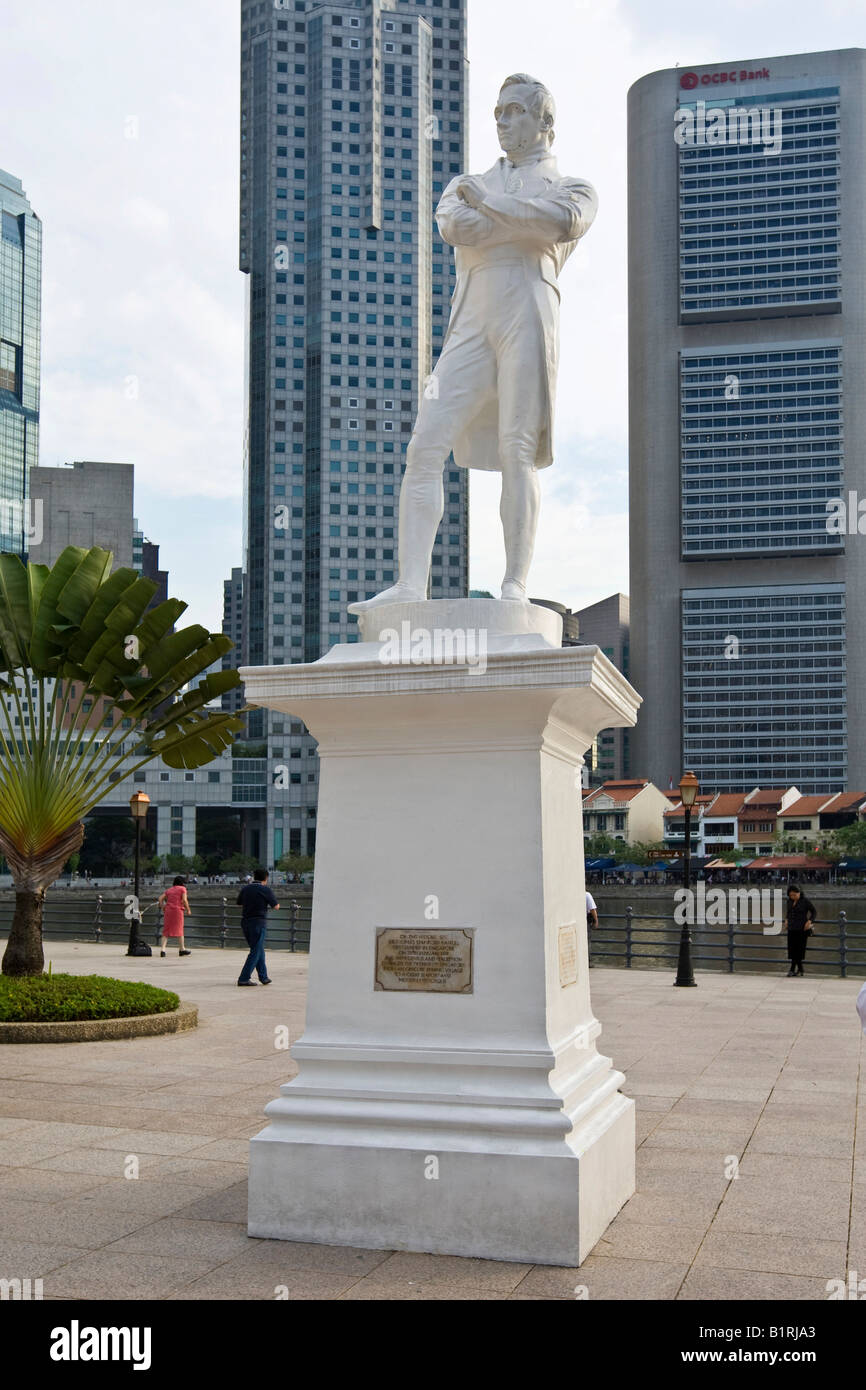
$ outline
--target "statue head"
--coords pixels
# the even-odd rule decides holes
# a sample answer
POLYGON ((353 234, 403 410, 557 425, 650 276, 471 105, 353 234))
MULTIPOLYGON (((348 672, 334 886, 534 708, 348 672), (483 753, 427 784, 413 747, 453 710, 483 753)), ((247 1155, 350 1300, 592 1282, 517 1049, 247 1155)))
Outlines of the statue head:
POLYGON ((536 149, 547 150, 554 140, 555 103, 551 93, 542 83, 525 73, 517 73, 507 77, 501 87, 494 113, 500 145, 507 155, 524 155, 536 149))

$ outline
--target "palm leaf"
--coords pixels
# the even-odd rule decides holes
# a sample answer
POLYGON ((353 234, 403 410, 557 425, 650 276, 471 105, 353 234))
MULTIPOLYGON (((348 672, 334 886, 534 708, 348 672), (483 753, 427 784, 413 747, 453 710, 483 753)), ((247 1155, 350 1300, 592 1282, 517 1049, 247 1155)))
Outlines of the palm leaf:
POLYGON ((244 730, 244 719, 232 714, 205 714, 194 712, 179 719, 175 729, 151 741, 149 737, 144 741, 143 747, 149 748, 168 767, 178 769, 193 769, 206 765, 233 743, 234 735, 244 730))
POLYGON ((52 881, 62 864, 63 848, 74 840, 83 817, 109 793, 113 781, 158 758, 173 768, 200 768, 222 754, 244 727, 242 715, 206 709, 208 703, 241 683, 237 670, 211 672, 193 689, 183 689, 231 650, 231 639, 198 626, 173 630, 186 605, 171 599, 148 610, 156 585, 126 568, 111 573, 111 553, 100 548, 66 547, 53 567, 25 565, 15 556, 0 554, 0 671, 9 674, 1 689, 17 677, 25 678, 25 712, 45 708, 45 687, 53 680, 81 682, 80 698, 102 696, 109 711, 134 720, 138 730, 130 739, 107 734, 101 725, 63 730, 57 720, 69 703, 64 695, 53 703, 44 728, 33 716, 27 735, 0 699, 0 758, 0 843, 8 849, 7 859, 29 891, 52 881), (138 660, 127 657, 126 638, 134 634, 139 642, 138 660), (31 706, 30 684, 43 684, 31 706))
MULTIPOLYGON (((50 674, 58 669, 59 660, 68 641, 68 637, 62 638, 54 628, 62 620, 57 607, 60 596, 70 579, 89 552, 79 547, 69 546, 63 550, 47 576, 41 590, 39 605, 34 616, 30 641, 29 665, 35 674, 50 674)), ((104 555, 110 560, 110 552, 102 551, 104 555)))
POLYGON ((29 650, 32 626, 30 599, 30 588, 26 567, 17 555, 2 552, 0 556, 0 644, 3 648, 6 670, 25 669, 29 664, 29 650))

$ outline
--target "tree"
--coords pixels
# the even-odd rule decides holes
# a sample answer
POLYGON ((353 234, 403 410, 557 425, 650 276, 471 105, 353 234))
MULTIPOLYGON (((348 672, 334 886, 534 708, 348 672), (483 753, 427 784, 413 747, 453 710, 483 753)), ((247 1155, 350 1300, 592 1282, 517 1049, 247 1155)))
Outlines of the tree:
POLYGON ((309 872, 314 869, 314 856, 288 852, 279 859, 276 867, 281 871, 292 874, 298 875, 302 873, 309 872))
POLYGON ((236 853, 221 863, 220 868, 221 872, 240 875, 253 872, 259 865, 256 859, 240 853, 236 853))
POLYGON ((807 847, 810 842, 806 836, 791 832, 779 831, 773 841, 773 855, 802 854, 807 852, 807 847))
POLYGON ((237 670, 216 671, 182 694, 187 684, 233 647, 229 638, 196 625, 175 631, 175 624, 188 605, 174 598, 148 609, 158 586, 129 567, 113 571, 111 551, 67 546, 52 567, 24 563, 14 554, 0 554, 0 690, 11 699, 11 712, 0 699, 0 850, 9 863, 17 901, 2 968, 5 975, 38 975, 43 969, 42 924, 45 891, 84 841, 84 818, 107 796, 114 782, 159 758, 168 767, 190 769, 206 765, 227 748, 245 723, 240 716, 208 710, 204 706, 241 682, 237 670))
POLYGON ((201 855, 186 856, 178 853, 170 853, 165 857, 166 867, 169 873, 176 875, 197 874, 202 873, 204 868, 204 861, 201 855))
MULTIPOLYGON (((135 828, 129 811, 97 808, 85 821, 85 839, 80 852, 80 866, 83 871, 99 877, 130 872, 134 856, 135 828)), ((153 834, 145 824, 142 829, 142 847, 145 853, 151 852, 153 844, 153 834)))
POLYGON ((586 860, 603 857, 615 857, 617 842, 610 836, 603 832, 597 832, 585 838, 584 843, 584 852, 586 860))
POLYGON ((196 848, 203 858, 205 873, 212 874, 219 872, 221 863, 235 853, 241 852, 242 840, 240 814, 225 808, 199 807, 196 820, 196 848))
POLYGON ((584 854, 586 860, 603 857, 608 858, 613 858, 618 862, 629 862, 634 858, 633 851, 634 847, 629 845, 625 840, 616 838, 604 832, 596 832, 584 840, 584 854))
POLYGON ((847 825, 839 827, 831 832, 823 832, 815 838, 814 843, 819 844, 822 857, 838 861, 846 859, 866 859, 866 821, 857 820, 847 825))

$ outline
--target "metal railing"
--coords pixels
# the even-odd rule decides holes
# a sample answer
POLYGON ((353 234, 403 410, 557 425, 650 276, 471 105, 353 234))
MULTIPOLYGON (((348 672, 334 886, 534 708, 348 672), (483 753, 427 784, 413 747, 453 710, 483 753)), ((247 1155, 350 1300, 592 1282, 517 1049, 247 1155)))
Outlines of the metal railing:
MULTIPOLYGON (((629 905, 624 914, 606 913, 600 904, 598 926, 589 930, 590 959, 594 963, 623 968, 676 968, 682 927, 673 916, 657 912, 636 913, 629 905)), ((778 933, 765 933, 759 925, 731 922, 718 926, 701 924, 690 926, 692 960, 695 965, 734 973, 736 969, 768 973, 765 967, 779 967, 787 962, 787 941, 785 929, 778 933)), ((806 963, 811 968, 818 967, 819 973, 846 977, 850 974, 866 975, 866 920, 852 919, 843 909, 835 919, 816 922, 807 946, 806 963)))
MULTIPOLYGON (((79 893, 47 896, 43 919, 44 939, 117 943, 128 941, 130 925, 124 914, 124 899, 79 893)), ((195 900, 191 915, 184 920, 184 937, 186 946, 248 949, 241 928, 241 909, 227 897, 195 900)), ((267 949, 305 952, 309 950, 312 900, 282 899, 280 910, 268 913, 267 949)), ((142 894, 142 919, 139 929, 141 939, 151 944, 159 944, 163 916, 142 894)), ((7 936, 14 910, 14 899, 0 899, 0 935, 7 936)))

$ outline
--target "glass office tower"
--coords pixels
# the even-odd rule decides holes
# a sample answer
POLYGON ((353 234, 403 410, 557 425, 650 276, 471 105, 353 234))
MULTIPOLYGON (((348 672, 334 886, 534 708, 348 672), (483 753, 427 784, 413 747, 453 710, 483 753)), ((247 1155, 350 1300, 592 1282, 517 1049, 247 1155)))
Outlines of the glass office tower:
POLYGON ((0 550, 25 555, 30 538, 37 539, 38 512, 30 513, 28 480, 29 470, 38 463, 41 300, 41 222, 32 209, 19 180, 0 169, 0 365, 0 550))
MULTIPOLYGON (((314 661, 336 643, 356 640, 357 625, 346 604, 375 592, 395 579, 397 506, 404 456, 421 392, 442 345, 453 282, 453 256, 434 230, 433 211, 446 181, 466 167, 466 0, 360 0, 356 3, 242 0, 240 266, 247 275, 247 433, 245 444, 244 660, 248 665, 314 661)), ((317 783, 315 745, 299 722, 260 710, 250 717, 250 741, 268 757, 269 787, 257 838, 261 857, 271 864, 284 852, 314 850, 317 783)), ((433 556, 431 595, 441 597, 467 593, 467 479, 464 470, 446 469, 446 511, 433 556)))
POLYGON ((634 84, 629 95, 632 680, 645 699, 634 738, 634 771, 664 786, 692 767, 707 791, 794 785, 807 794, 860 785, 866 780, 866 726, 851 706, 866 675, 866 630, 856 598, 866 581, 866 535, 858 529, 857 498, 866 499, 866 398, 862 389, 866 302, 863 221, 866 204, 866 51, 855 49, 653 73, 634 84))

